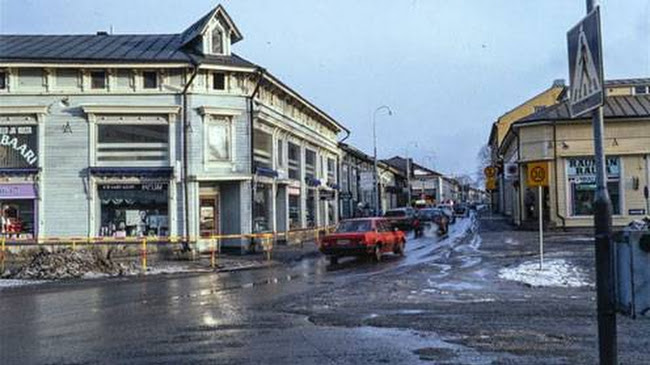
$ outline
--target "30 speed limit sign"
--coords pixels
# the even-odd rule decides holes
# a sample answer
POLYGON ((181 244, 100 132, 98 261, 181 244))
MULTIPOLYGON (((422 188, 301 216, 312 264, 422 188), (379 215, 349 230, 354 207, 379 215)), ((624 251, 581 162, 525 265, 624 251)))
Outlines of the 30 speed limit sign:
POLYGON ((528 187, 536 187, 540 186, 545 187, 549 185, 549 166, 548 162, 535 162, 533 163, 528 163, 527 168, 527 183, 528 187))

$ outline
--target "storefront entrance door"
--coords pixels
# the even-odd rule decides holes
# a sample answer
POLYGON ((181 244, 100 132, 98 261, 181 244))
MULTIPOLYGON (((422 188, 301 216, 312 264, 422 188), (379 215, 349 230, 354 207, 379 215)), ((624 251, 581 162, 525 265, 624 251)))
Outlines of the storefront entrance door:
POLYGON ((219 224, 220 212, 218 195, 200 196, 200 236, 203 238, 208 238, 219 234, 220 229, 219 224))

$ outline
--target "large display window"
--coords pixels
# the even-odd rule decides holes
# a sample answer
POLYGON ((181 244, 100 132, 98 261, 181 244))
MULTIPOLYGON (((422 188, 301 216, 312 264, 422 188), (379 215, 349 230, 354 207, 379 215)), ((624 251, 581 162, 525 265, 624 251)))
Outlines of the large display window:
POLYGON ((1 209, 0 213, 1 229, 2 236, 14 238, 33 238, 35 235, 35 200, 29 199, 3 200, 0 197, 0 205, 1 209))
MULTIPOLYGON (((567 159, 567 179, 569 192, 570 214, 573 216, 590 216, 594 214, 594 202, 596 187, 596 168, 594 159, 590 157, 572 158, 567 159)), ((621 213, 621 202, 622 198, 621 194, 620 177, 620 158, 616 157, 608 157, 606 162, 607 170, 607 189, 609 193, 612 204, 612 213, 616 215, 621 213)))
POLYGON ((301 228, 301 220, 300 197, 300 188, 289 188, 289 229, 292 230, 301 228))
POLYGON ((0 167, 7 168, 32 168, 37 167, 38 149, 37 126, 27 125, 2 125, 0 128, 0 167))
POLYGON ((98 195, 100 203, 100 225, 99 236, 120 237, 169 236, 169 215, 168 208, 169 204, 168 183, 164 182, 151 182, 153 183, 129 184, 104 184, 98 185, 98 195))
POLYGON ((271 221, 272 184, 258 183, 255 186, 253 205, 253 230, 255 233, 266 232, 272 230, 271 221))

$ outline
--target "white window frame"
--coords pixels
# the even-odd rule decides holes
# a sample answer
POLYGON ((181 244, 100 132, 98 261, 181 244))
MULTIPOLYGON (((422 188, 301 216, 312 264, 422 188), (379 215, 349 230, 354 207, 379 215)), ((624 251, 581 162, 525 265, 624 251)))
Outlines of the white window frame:
POLYGON ((234 139, 232 117, 228 116, 215 115, 211 115, 204 120, 203 146, 204 164, 209 165, 222 165, 225 163, 232 163, 234 152, 233 143, 234 139), (209 148, 208 143, 209 128, 215 125, 223 125, 227 128, 226 135, 228 139, 228 156, 224 159, 213 159, 208 152, 209 148))
POLYGON ((203 117, 202 136, 202 156, 204 171, 208 171, 214 168, 219 168, 230 167, 234 172, 235 166, 236 136, 236 117, 242 114, 244 112, 239 110, 218 108, 204 106, 199 108, 199 114, 203 117), (221 161, 213 161, 209 159, 207 145, 208 141, 207 134, 209 124, 218 122, 223 123, 224 121, 229 124, 229 158, 221 161), (215 121, 214 118, 223 118, 223 121, 215 121))

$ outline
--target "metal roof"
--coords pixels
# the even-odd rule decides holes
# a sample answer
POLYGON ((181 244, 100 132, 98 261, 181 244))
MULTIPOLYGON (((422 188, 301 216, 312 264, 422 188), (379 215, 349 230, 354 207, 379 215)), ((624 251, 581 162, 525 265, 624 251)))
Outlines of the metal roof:
POLYGON ((94 63, 109 62, 113 63, 144 62, 150 63, 177 62, 190 63, 194 61, 204 63, 240 67, 256 67, 256 65, 234 54, 230 56, 200 55, 181 47, 182 36, 178 34, 136 35, 121 35, 0 35, 0 62, 46 62, 69 63, 94 63))
MULTIPOLYGON (((650 95, 623 95, 619 96, 608 96, 603 107, 603 113, 605 118, 646 118, 650 117, 650 95)), ((513 124, 518 125, 541 121, 568 120, 590 119, 590 115, 584 115, 577 118, 571 118, 569 112, 568 101, 563 102, 546 108, 521 119, 513 124)))
POLYGON ((650 85, 650 78, 633 78, 631 79, 620 79, 606 80, 605 82, 605 87, 628 86, 632 87, 635 86, 650 85))

